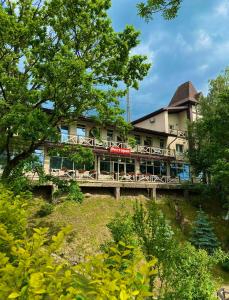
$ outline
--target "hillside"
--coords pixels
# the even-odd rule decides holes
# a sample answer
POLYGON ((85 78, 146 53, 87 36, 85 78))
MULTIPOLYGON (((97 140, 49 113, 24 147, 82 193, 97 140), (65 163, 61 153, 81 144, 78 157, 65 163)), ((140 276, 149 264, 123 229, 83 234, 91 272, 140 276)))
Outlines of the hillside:
MULTIPOLYGON (((99 251, 101 244, 110 239, 110 233, 105 225, 114 217, 116 213, 120 213, 131 212, 136 199, 147 205, 149 200, 143 196, 139 198, 131 197, 124 197, 118 202, 112 197, 100 195, 86 198, 82 204, 67 201, 58 204, 54 206, 54 211, 48 216, 41 218, 37 217, 36 214, 40 206, 45 202, 41 198, 33 200, 37 203, 32 202, 30 208, 30 226, 50 227, 50 234, 56 233, 62 226, 71 225, 73 230, 70 236, 63 247, 61 254, 74 263, 80 261, 86 256, 91 255, 99 251)), ((188 201, 181 197, 162 197, 158 199, 157 204, 166 216, 174 230, 176 238, 181 242, 188 239, 192 223, 196 215, 198 202, 195 198, 188 201), (182 217, 182 223, 176 217, 176 210, 178 210, 182 217)), ((210 219, 215 229, 217 235, 223 247, 228 249, 229 245, 229 239, 228 222, 222 220, 218 214, 219 212, 217 207, 213 208, 210 202, 204 208, 208 213, 210 219)), ((224 286, 229 286, 229 274, 219 268, 215 270, 216 276, 222 277, 224 286)))

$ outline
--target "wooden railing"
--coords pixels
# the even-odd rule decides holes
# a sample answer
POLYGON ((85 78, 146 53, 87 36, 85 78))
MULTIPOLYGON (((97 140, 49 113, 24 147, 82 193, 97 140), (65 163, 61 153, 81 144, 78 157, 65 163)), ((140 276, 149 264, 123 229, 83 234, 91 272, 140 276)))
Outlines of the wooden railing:
POLYGON ((186 138, 187 136, 187 131, 178 130, 174 129, 170 129, 170 133, 177 136, 177 137, 186 138))
POLYGON ((135 147, 131 147, 128 143, 122 142, 109 141, 101 139, 92 138, 83 136, 66 135, 62 135, 61 137, 61 141, 62 143, 73 144, 77 144, 85 146, 101 148, 109 149, 111 147, 127 148, 131 149, 131 152, 145 154, 164 156, 174 157, 175 159, 176 155, 175 150, 156 148, 158 147, 151 147, 147 146, 137 145, 135 147))

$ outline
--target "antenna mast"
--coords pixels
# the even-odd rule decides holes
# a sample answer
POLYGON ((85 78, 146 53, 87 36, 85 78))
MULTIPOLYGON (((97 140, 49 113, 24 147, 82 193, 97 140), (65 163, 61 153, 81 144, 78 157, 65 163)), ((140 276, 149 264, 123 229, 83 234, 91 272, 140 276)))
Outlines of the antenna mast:
POLYGON ((130 122, 131 121, 131 117, 130 104, 130 97, 129 86, 127 89, 127 122, 130 122))

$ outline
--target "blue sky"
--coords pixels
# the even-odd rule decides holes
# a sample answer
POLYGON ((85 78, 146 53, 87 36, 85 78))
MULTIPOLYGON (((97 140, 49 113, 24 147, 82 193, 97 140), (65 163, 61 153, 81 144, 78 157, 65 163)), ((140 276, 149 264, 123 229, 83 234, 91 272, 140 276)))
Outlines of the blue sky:
POLYGON ((160 15, 155 16, 154 20, 147 24, 137 15, 136 4, 139 0, 113 0, 111 9, 109 13, 112 19, 115 30, 122 31, 126 24, 133 24, 135 28, 141 31, 141 43, 134 51, 134 53, 147 55, 149 61, 153 64, 148 75, 140 84, 139 91, 131 90, 130 94, 131 100, 131 119, 133 120, 168 104, 177 86, 188 80, 192 81, 197 90, 206 94, 208 90, 208 80, 214 78, 223 71, 229 64, 229 0, 183 0, 183 4, 176 19, 169 21, 164 20, 160 15))

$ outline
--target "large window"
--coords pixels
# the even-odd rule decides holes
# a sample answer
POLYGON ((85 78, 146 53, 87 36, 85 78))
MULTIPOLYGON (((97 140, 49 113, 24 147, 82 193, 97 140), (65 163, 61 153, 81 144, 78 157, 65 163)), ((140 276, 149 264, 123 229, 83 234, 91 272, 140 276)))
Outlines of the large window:
POLYGON ((76 134, 77 136, 84 137, 86 136, 86 130, 85 125, 79 125, 81 124, 77 125, 76 134))
POLYGON ((178 163, 172 163, 170 166, 170 176, 173 177, 178 177, 182 180, 189 180, 190 176, 190 166, 188 164, 178 163))
POLYGON ((162 161, 148 160, 141 160, 140 163, 140 172, 143 174, 160 175, 160 176, 165 175, 167 174, 166 169, 166 163, 162 161))
POLYGON ((94 166, 94 164, 92 163, 79 163, 77 164, 65 157, 60 157, 56 156, 50 158, 50 167, 51 169, 55 169, 62 170, 60 169, 75 170, 86 170, 88 171, 93 170, 94 166))
POLYGON ((104 156, 100 158, 100 170, 101 174, 120 173, 134 173, 135 171, 135 160, 130 158, 120 157, 114 157, 104 156))
POLYGON ((146 146, 151 147, 152 145, 152 141, 151 137, 146 137, 144 141, 144 146, 146 146))
POLYGON ((67 126, 61 126, 60 130, 61 132, 61 142, 67 142, 69 138, 69 127, 67 126))
POLYGON ((160 149, 164 149, 165 147, 165 140, 164 139, 160 139, 160 149))
POLYGON ((39 163, 39 164, 43 166, 44 164, 44 151, 41 149, 37 149, 34 151, 34 155, 37 160, 39 163))
POLYGON ((183 153, 184 151, 184 145, 180 144, 176 144, 176 151, 179 153, 183 153))
POLYGON ((141 139, 140 135, 134 135, 136 142, 137 145, 140 145, 141 143, 141 139))
POLYGON ((107 130, 107 141, 113 141, 114 140, 113 137, 113 130, 107 130))

